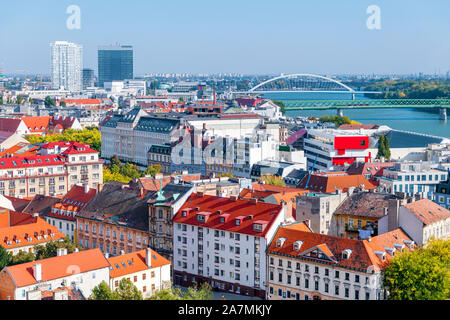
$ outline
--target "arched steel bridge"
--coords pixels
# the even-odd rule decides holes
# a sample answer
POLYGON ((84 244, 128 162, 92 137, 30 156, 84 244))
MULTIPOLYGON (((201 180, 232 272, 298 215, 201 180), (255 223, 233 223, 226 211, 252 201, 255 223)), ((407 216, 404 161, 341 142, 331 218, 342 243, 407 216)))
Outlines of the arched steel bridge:
POLYGON ((258 84, 247 91, 238 91, 232 93, 239 94, 253 94, 274 93, 295 92, 318 93, 341 93, 352 94, 353 98, 355 93, 381 93, 377 91, 357 91, 337 80, 327 77, 319 75, 303 73, 299 73, 297 74, 281 75, 270 79, 258 84))

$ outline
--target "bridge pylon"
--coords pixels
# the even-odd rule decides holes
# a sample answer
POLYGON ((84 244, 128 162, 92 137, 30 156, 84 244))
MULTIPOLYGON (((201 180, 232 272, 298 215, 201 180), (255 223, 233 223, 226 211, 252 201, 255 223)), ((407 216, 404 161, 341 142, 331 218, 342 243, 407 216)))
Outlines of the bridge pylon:
POLYGON ((439 112, 440 114, 440 120, 442 120, 446 121, 447 119, 447 109, 445 108, 440 108, 439 112))

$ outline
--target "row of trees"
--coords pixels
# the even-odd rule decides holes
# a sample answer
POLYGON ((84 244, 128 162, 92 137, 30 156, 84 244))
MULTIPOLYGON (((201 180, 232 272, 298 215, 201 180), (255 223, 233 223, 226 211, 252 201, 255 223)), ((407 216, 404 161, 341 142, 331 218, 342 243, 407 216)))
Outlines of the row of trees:
POLYGON ((396 80, 394 81, 388 80, 378 81, 370 84, 365 87, 365 91, 381 91, 381 94, 366 94, 368 97, 378 99, 425 99, 448 98, 450 97, 450 81, 446 80, 396 80))
POLYGON ((25 137, 31 144, 38 143, 42 143, 62 141, 75 141, 81 143, 85 143, 90 145, 90 147, 96 151, 101 152, 101 133, 97 127, 87 127, 83 130, 79 130, 67 129, 63 133, 43 136, 37 135, 29 135, 25 137))
POLYGON ((357 124, 356 122, 352 122, 352 120, 346 116, 337 116, 339 115, 332 116, 326 115, 319 118, 319 122, 324 123, 328 122, 333 123, 338 127, 344 124, 357 124))
POLYGON ((111 158, 111 164, 103 167, 103 180, 105 183, 109 181, 114 181, 126 183, 130 182, 131 180, 150 175, 154 177, 156 174, 160 173, 161 169, 162 169, 160 165, 150 166, 144 171, 140 171, 137 165, 128 162, 123 165, 116 155, 111 158))
MULTIPOLYGON (((118 287, 113 291, 105 281, 104 281, 94 288, 90 297, 89 300, 143 300, 143 295, 130 280, 123 278, 119 283, 118 287)), ((211 288, 207 283, 202 284, 199 288, 195 287, 191 287, 184 290, 174 287, 156 292, 153 296, 146 300, 211 300, 213 296, 211 288)))
POLYGON ((282 177, 273 175, 263 175, 260 179, 261 182, 263 182, 268 185, 278 186, 285 187, 286 185, 282 177))
POLYGON ((10 266, 24 263, 48 258, 57 256, 57 248, 66 248, 68 253, 73 253, 75 249, 82 250, 82 248, 71 242, 69 238, 64 238, 63 241, 53 241, 49 242, 44 245, 39 245, 35 246, 33 252, 29 252, 23 251, 15 255, 8 252, 0 244, 0 270, 6 266, 10 266))

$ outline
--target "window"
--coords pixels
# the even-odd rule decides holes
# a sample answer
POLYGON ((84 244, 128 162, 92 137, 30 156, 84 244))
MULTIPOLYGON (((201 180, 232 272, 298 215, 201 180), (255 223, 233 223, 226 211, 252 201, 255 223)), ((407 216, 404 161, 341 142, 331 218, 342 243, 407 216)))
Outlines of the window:
POLYGON ((355 290, 355 300, 359 300, 359 290, 355 290))
POLYGON ((317 266, 315 266, 315 274, 318 274, 319 272, 319 267, 317 266))
POLYGON ((278 282, 282 282, 283 280, 283 278, 282 273, 279 273, 279 277, 278 282))
POLYGON ((339 295, 339 286, 335 285, 335 295, 339 295))
POLYGON ((319 282, 317 281, 315 281, 315 290, 319 290, 319 282))
POLYGON ((335 278, 339 278, 339 271, 335 271, 335 278))
POLYGON ((345 273, 345 280, 349 281, 350 279, 350 278, 349 275, 350 277, 349 273, 345 273))
POLYGON ((358 283, 359 283, 360 279, 359 275, 355 275, 355 282, 358 283))
POLYGON ((305 288, 309 288, 309 279, 305 279, 305 288))
POLYGON ((327 283, 325 283, 324 290, 327 294, 329 291, 329 284, 327 283))

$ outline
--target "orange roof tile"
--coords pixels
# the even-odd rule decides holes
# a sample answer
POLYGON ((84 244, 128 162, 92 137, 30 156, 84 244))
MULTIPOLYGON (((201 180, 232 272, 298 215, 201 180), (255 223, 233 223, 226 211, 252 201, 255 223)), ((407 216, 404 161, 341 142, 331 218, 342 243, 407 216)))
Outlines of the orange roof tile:
POLYGON ((146 263, 147 250, 145 249, 139 251, 117 256, 113 257, 107 259, 111 266, 110 271, 110 277, 114 278, 158 267, 172 263, 166 259, 153 250, 151 250, 151 267, 149 268, 146 263))
POLYGON ((450 218, 450 211, 442 207, 430 200, 426 199, 422 199, 405 205, 403 206, 416 216, 424 225, 428 225, 436 222, 450 218))
POLYGON ((109 263, 98 247, 97 249, 86 250, 70 254, 45 259, 7 267, 6 268, 18 288, 36 284, 38 283, 34 277, 33 272, 33 265, 38 263, 41 264, 42 276, 42 281, 47 281, 66 277, 76 271, 82 273, 109 267, 109 263), (75 270, 74 266, 78 269, 79 270, 75 270))
MULTIPOLYGON (((358 187, 363 184, 365 189, 377 189, 374 185, 362 175, 350 175, 345 172, 326 172, 324 173, 313 173, 310 179, 308 184, 307 189, 315 192, 326 193, 332 193, 337 191, 335 190, 347 191, 349 187, 358 187)), ((299 188, 305 188, 308 178, 310 174, 307 174, 298 185, 299 188)))
POLYGON ((41 218, 37 217, 26 224, 20 224, 8 227, 0 228, 0 243, 6 250, 26 246, 41 244, 51 241, 63 239, 67 236, 59 231, 56 227, 51 225, 41 218), (52 233, 54 237, 50 237, 52 233), (11 240, 10 244, 7 243, 11 240), (16 242, 17 239, 19 243, 16 242), (30 242, 28 238, 30 238, 30 242))

